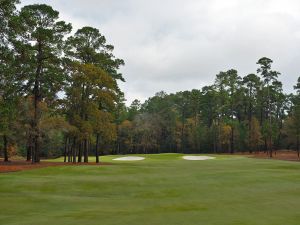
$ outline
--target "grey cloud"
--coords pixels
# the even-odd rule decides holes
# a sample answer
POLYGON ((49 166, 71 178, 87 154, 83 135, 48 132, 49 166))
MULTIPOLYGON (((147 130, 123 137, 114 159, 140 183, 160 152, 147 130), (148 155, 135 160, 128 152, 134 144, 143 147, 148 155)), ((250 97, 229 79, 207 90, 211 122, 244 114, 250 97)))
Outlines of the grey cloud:
POLYGON ((75 0, 71 1, 53 0, 24 0, 23 4, 39 3, 43 2, 51 5, 60 12, 63 19, 68 20, 77 28, 86 25, 96 26, 107 38, 108 42, 115 45, 115 56, 125 59, 126 65, 122 70, 127 82, 121 85, 129 102, 136 98, 144 100, 158 91, 163 90, 170 92, 200 88, 205 85, 212 84, 215 76, 219 71, 233 68, 237 69, 242 76, 256 71, 256 61, 263 56, 271 57, 274 61, 274 69, 279 70, 283 75, 279 78, 283 81, 285 91, 290 92, 300 73, 299 55, 300 43, 300 2, 295 0, 226 0, 163 0, 117 0, 75 0))

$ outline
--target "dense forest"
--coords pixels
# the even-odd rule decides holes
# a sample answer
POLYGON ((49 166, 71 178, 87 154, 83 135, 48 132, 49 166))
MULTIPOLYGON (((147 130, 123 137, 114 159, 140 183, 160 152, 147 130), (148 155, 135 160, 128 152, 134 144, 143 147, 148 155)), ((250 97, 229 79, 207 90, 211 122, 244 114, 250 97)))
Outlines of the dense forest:
POLYGON ((18 0, 0 0, 0 118, 1 154, 6 162, 13 156, 21 156, 34 163, 38 163, 41 157, 53 157, 64 156, 66 162, 88 162, 88 155, 96 155, 96 162, 99 162, 99 155, 106 154, 148 153, 180 152, 185 153, 203 153, 268 152, 271 158, 275 150, 287 148, 299 151, 300 139, 300 78, 295 85, 295 94, 284 94, 280 80, 280 72, 272 70, 273 61, 265 56, 257 61, 257 71, 248 75, 240 76, 237 70, 231 69, 217 74, 214 84, 195 90, 168 94, 162 91, 142 103, 136 99, 128 108, 125 104, 125 97, 118 84, 125 81, 118 69, 126 63, 113 55, 114 47, 108 43, 98 29, 88 26, 72 32, 72 25, 59 19, 59 13, 50 6, 42 4, 29 5, 17 10, 18 0))
POLYGON ((295 87, 298 95, 285 95, 282 90, 282 84, 277 78, 281 73, 271 70, 272 60, 264 57, 257 62, 257 74, 250 74, 243 77, 239 76, 237 71, 233 69, 217 74, 213 85, 204 87, 200 90, 186 91, 168 95, 164 92, 157 93, 154 97, 150 98, 143 104, 136 100, 128 109, 127 119, 119 125, 120 150, 127 152, 170 152, 193 153, 214 153, 257 152, 261 151, 268 152, 271 158, 275 150, 287 148, 299 150, 299 130, 300 126, 299 95, 300 81, 295 87))

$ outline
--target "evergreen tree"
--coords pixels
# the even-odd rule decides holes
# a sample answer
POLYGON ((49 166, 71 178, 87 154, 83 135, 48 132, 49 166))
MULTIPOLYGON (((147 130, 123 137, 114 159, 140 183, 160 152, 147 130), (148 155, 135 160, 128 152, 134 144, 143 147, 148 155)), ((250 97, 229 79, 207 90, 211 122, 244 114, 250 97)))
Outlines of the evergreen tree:
POLYGON ((59 12, 54 10, 50 6, 42 4, 37 4, 33 5, 29 5, 22 8, 16 20, 19 26, 15 48, 27 56, 25 57, 22 62, 25 67, 31 68, 19 78, 22 79, 23 87, 24 92, 29 96, 34 95, 34 118, 31 125, 33 134, 32 136, 34 145, 32 158, 32 162, 35 163, 40 161, 41 138, 40 127, 41 113, 40 106, 43 101, 47 102, 53 100, 61 89, 65 78, 62 70, 61 63, 62 49, 65 35, 71 31, 71 25, 59 20, 59 12))

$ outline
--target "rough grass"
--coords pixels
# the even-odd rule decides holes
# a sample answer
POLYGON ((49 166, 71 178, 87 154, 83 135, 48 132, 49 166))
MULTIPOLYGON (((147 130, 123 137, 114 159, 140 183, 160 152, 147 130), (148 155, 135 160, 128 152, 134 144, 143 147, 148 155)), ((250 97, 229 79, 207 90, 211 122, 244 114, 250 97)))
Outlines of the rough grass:
MULTIPOLYGON (((294 162, 253 159, 243 157, 217 156, 217 160, 199 161, 186 161, 181 159, 181 155, 175 154, 165 154, 163 155, 147 155, 145 161, 129 162, 119 162, 113 161, 113 166, 52 167, 6 174, 0 174, 0 224, 7 225, 96 225, 210 225, 300 225, 300 163, 294 162)), ((101 157, 104 162, 112 162, 113 156, 101 157)))

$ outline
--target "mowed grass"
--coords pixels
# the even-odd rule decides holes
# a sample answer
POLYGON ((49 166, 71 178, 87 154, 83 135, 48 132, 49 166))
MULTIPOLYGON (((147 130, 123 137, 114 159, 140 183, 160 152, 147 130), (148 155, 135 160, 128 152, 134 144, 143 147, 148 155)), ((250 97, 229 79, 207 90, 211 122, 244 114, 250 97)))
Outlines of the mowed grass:
POLYGON ((179 154, 164 154, 162 155, 147 155, 145 161, 133 162, 122 162, 112 161, 115 156, 102 157, 102 161, 114 163, 110 166, 73 166, 55 167, 5 174, 0 174, 0 225, 7 225, 127 225, 242 225, 300 225, 300 163, 294 162, 254 159, 238 156, 217 156, 216 160, 200 161, 184 161, 179 154))

